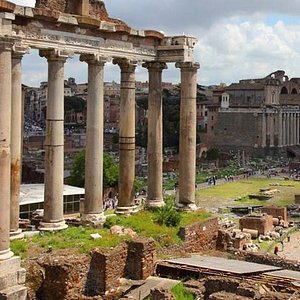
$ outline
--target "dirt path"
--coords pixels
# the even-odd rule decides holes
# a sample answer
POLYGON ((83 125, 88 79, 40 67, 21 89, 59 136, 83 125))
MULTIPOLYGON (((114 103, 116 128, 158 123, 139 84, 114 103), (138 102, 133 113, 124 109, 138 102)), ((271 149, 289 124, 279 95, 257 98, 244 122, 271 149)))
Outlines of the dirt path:
POLYGON ((290 237, 290 242, 287 242, 287 239, 284 240, 284 248, 282 252, 281 249, 282 248, 280 244, 278 245, 279 249, 279 256, 285 257, 285 258, 293 260, 297 260, 300 261, 300 231, 296 231, 298 232, 292 234, 290 237))

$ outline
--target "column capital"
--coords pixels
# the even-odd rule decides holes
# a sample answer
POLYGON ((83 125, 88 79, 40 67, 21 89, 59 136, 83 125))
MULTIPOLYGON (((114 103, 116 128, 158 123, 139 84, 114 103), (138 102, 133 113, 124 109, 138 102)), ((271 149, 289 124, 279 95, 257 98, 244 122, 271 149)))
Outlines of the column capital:
POLYGON ((118 64, 122 72, 127 72, 131 73, 135 72, 136 66, 137 66, 137 62, 135 61, 129 60, 125 58, 117 58, 113 59, 113 64, 118 64))
POLYGON ((182 70, 189 70, 187 71, 191 70, 198 71, 196 70, 200 68, 200 64, 197 62, 176 62, 175 66, 176 68, 180 68, 182 70))
POLYGON ((150 62, 146 62, 142 64, 142 67, 149 69, 147 70, 151 70, 153 69, 163 71, 161 70, 166 69, 168 68, 166 63, 164 62, 152 61, 150 62))
POLYGON ((45 50, 40 50, 39 53, 40 56, 43 57, 47 58, 48 61, 60 61, 65 62, 67 58, 68 58, 72 57, 74 53, 69 51, 58 49, 47 49, 45 50))
POLYGON ((25 46, 17 43, 13 45, 13 49, 12 56, 13 59, 22 59, 23 55, 28 54, 30 50, 30 47, 26 46, 25 46))
POLYGON ((85 62, 89 64, 93 64, 102 65, 104 66, 105 63, 111 61, 111 58, 106 57, 96 54, 81 54, 80 57, 80 61, 85 62))

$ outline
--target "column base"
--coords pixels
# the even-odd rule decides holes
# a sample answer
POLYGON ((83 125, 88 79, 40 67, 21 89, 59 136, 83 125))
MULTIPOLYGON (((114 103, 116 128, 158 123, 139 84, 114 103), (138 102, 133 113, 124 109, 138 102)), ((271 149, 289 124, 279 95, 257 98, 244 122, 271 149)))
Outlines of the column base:
POLYGON ((16 231, 11 231, 10 234, 10 241, 22 239, 24 238, 24 234, 21 229, 17 229, 16 231))
POLYGON ((9 250, 11 249, 6 249, 8 250, 0 251, 0 262, 3 261, 7 260, 13 257, 14 255, 12 251, 9 250))
POLYGON ((157 208, 161 207, 165 205, 165 203, 163 199, 158 200, 158 199, 153 200, 151 199, 147 199, 146 202, 145 206, 147 207, 145 208, 157 208))
POLYGON ((21 264, 20 257, 14 256, 9 259, 0 262, 0 300, 9 300, 13 299, 24 300, 27 298, 27 288, 24 286, 26 278, 26 270, 20 267, 21 264))
POLYGON ((81 220, 83 224, 95 226, 93 227, 102 227, 106 220, 106 216, 104 216, 104 213, 94 214, 93 213, 89 214, 90 213, 86 214, 84 212, 81 216, 81 220))
POLYGON ((50 232, 63 230, 67 228, 69 226, 67 225, 66 224, 64 220, 62 221, 56 222, 54 223, 40 222, 39 226, 39 230, 42 231, 50 231, 50 232))
POLYGON ((128 207, 117 207, 115 211, 115 214, 123 215, 121 214, 128 215, 133 214, 138 212, 139 211, 139 207, 137 206, 130 206, 128 207))
POLYGON ((181 211, 196 211, 198 208, 195 203, 177 203, 176 206, 177 209, 181 211))

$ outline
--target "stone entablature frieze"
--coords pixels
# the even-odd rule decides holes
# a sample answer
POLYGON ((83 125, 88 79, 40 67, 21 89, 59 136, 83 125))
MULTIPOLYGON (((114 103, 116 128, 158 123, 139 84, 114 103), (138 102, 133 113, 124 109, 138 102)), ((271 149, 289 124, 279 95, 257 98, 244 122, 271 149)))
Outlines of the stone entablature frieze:
POLYGON ((68 12, 55 10, 46 9, 46 1, 38 1, 45 2, 41 7, 32 8, 16 5, 6 1, 0 0, 0 36, 10 36, 21 40, 23 46, 41 50, 46 49, 56 49, 59 51, 68 51, 77 54, 92 54, 105 56, 111 58, 117 58, 124 57, 141 63, 151 61, 172 62, 193 61, 193 49, 196 42, 195 38, 183 36, 165 37, 163 33, 152 30, 136 30, 131 28, 124 22, 111 18, 105 13, 105 18, 97 18, 86 11, 86 15, 73 15, 68 12))

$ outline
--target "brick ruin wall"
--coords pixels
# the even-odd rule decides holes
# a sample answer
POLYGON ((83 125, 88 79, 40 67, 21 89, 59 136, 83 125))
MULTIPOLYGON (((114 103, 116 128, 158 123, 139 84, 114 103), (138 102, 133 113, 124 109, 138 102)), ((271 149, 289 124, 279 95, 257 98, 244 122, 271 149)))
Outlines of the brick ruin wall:
MULTIPOLYGON (((36 8, 44 9, 61 12, 71 14, 79 14, 81 3, 83 1, 62 0, 36 0, 36 8)), ((99 20, 107 20, 110 18, 109 17, 104 4, 103 1, 91 0, 89 2, 89 16, 99 20)))
POLYGON ((202 223, 196 223, 182 227, 181 227, 179 232, 179 236, 183 242, 183 245, 182 245, 186 252, 194 253, 202 251, 215 250, 216 248, 218 232, 218 218, 214 217, 209 219, 202 223))
POLYGON ((241 230, 245 228, 247 229, 251 229, 258 230, 258 233, 264 235, 268 232, 274 231, 273 230, 273 217, 268 215, 260 216, 253 216, 249 215, 251 216, 246 216, 240 219, 239 222, 239 226, 241 230))
POLYGON ((72 256, 50 257, 44 260, 41 264, 45 271, 45 279, 40 289, 39 294, 41 298, 46 300, 59 299, 92 299, 91 297, 101 295, 105 295, 106 299, 112 299, 118 296, 120 283, 120 279, 124 277, 130 279, 141 280, 145 279, 154 273, 156 261, 156 254, 155 243, 153 239, 143 239, 139 238, 122 244, 113 249, 96 249, 92 251, 91 256, 72 256))
POLYGON ((262 213, 265 213, 272 216, 273 218, 277 218, 281 216, 282 218, 282 220, 287 221, 287 208, 285 207, 267 206, 266 206, 262 208, 262 213))

